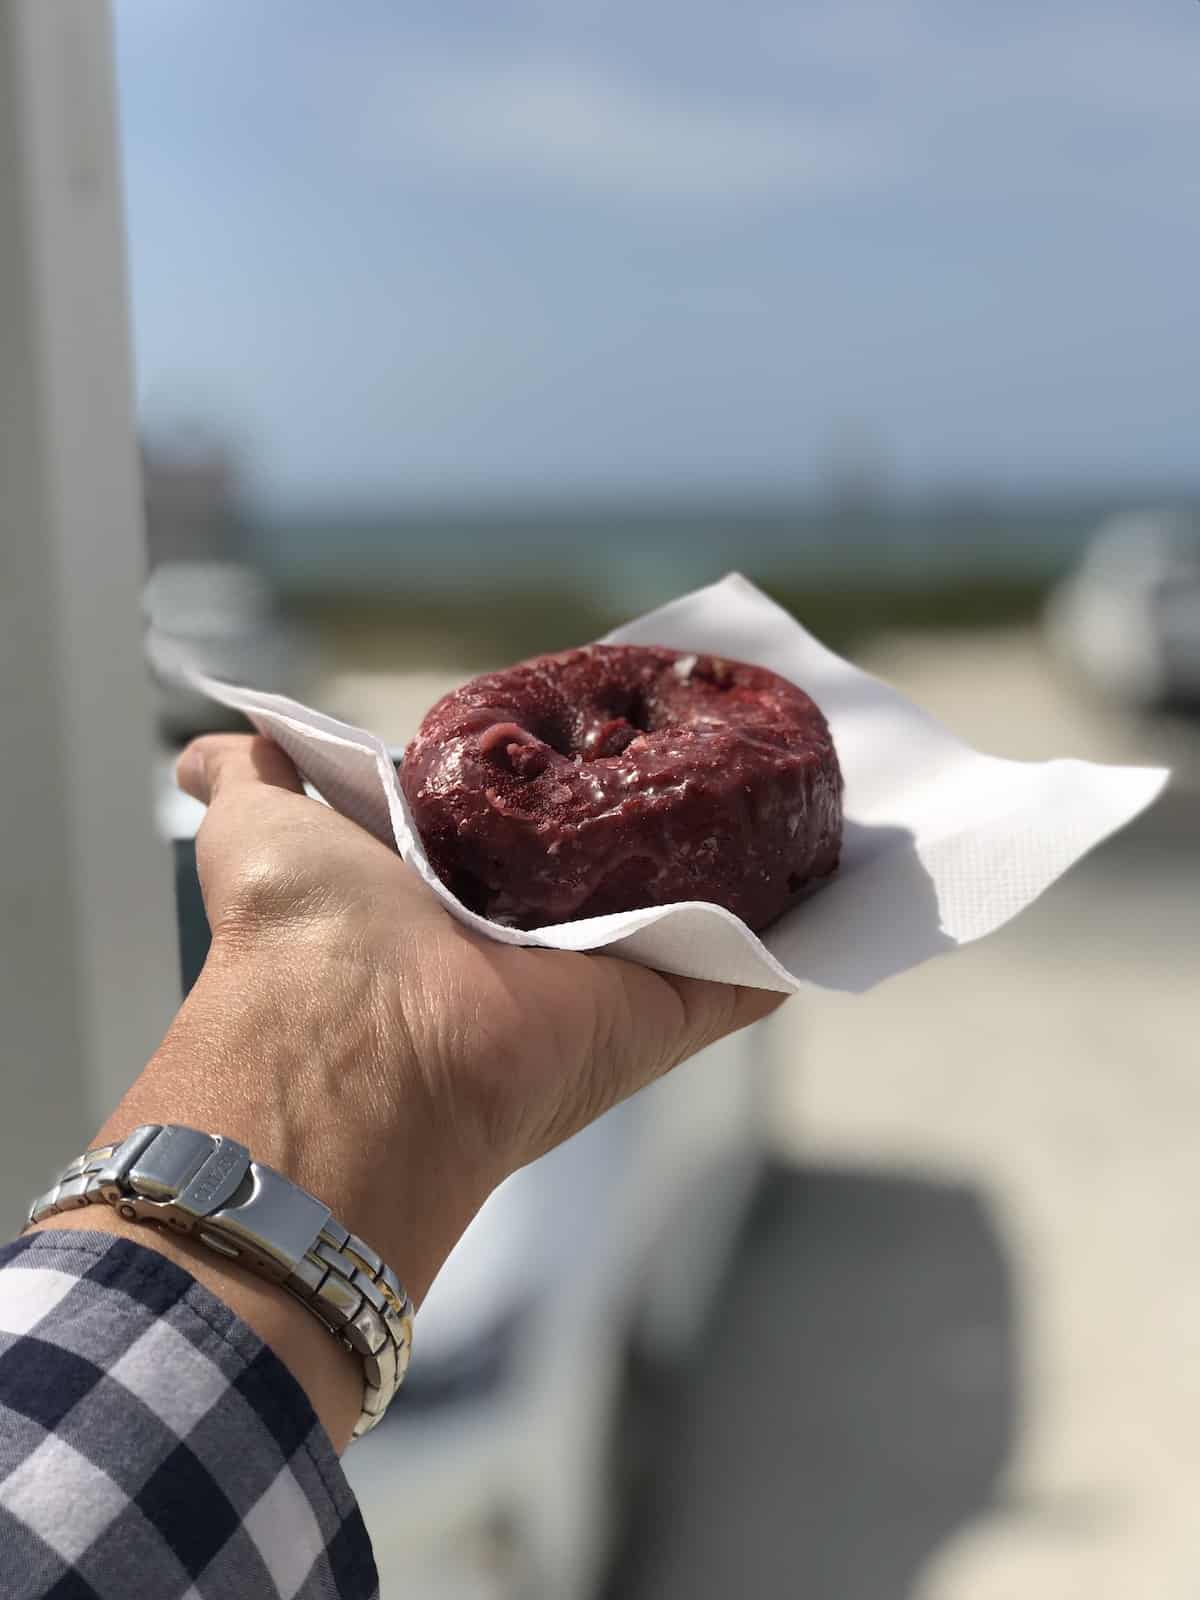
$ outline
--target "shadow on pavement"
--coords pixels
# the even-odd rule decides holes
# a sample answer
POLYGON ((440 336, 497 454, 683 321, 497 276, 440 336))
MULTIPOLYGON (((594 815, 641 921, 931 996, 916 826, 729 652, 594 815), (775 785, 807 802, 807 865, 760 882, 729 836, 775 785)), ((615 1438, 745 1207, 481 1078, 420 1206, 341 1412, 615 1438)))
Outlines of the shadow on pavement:
POLYGON ((612 1600, 698 1600, 735 1595, 741 1600, 905 1600, 923 1567, 956 1531, 989 1506, 1013 1441, 1018 1393, 1012 1290, 1005 1254, 979 1194, 965 1187, 871 1173, 777 1170, 767 1180, 726 1292, 725 1315, 714 1328, 674 1424, 657 1446, 653 1479, 609 1592, 612 1600))

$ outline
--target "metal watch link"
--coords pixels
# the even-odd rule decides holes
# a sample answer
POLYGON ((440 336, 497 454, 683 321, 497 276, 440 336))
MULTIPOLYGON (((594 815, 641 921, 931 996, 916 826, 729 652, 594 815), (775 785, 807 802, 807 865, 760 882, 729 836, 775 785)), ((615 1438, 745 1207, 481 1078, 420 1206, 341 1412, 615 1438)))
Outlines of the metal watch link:
POLYGON ((252 1160, 247 1149, 234 1140, 178 1125, 145 1125, 118 1143, 94 1148, 67 1165, 54 1186, 33 1203, 28 1223, 91 1204, 106 1203, 127 1219, 145 1221, 194 1238, 214 1252, 282 1285, 314 1314, 364 1365, 364 1400, 354 1436, 359 1437, 378 1424, 404 1377, 410 1355, 413 1307, 399 1280, 373 1249, 335 1220, 328 1207, 272 1168, 252 1160))

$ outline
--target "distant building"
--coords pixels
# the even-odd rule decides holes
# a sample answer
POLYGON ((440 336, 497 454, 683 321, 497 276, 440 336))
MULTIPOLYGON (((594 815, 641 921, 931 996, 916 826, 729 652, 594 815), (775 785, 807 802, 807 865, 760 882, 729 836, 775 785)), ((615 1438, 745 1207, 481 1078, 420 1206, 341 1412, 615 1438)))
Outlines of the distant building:
POLYGON ((241 512, 237 465, 231 452, 222 445, 205 439, 167 445, 143 444, 142 459, 148 566, 151 571, 162 564, 184 561, 234 561, 247 559, 248 528, 241 512))

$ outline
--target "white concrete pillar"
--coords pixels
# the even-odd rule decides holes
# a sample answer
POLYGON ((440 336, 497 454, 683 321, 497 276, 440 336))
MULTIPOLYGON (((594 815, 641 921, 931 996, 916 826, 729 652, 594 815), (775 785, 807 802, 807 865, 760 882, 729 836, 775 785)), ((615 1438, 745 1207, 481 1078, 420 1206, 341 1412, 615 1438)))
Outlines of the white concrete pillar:
POLYGON ((151 698, 142 658, 139 596, 143 572, 143 534, 134 431, 110 11, 106 0, 0 0, 0 1237, 13 1230, 26 1199, 85 1141, 159 1038, 178 997, 169 855, 153 828, 151 698))

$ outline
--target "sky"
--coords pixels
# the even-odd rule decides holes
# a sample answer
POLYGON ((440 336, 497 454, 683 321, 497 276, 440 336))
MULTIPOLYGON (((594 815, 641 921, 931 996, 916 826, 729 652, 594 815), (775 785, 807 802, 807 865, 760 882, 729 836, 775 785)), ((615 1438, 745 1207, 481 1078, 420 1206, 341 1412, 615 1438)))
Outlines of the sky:
POLYGON ((979 483, 1012 489, 1200 482, 1200 4, 1195 0, 822 0, 786 5, 754 0, 387 0, 115 0, 140 408, 150 430, 197 422, 227 433, 245 453, 253 494, 274 507, 597 492, 785 492, 822 482, 851 439, 903 488, 979 483))

